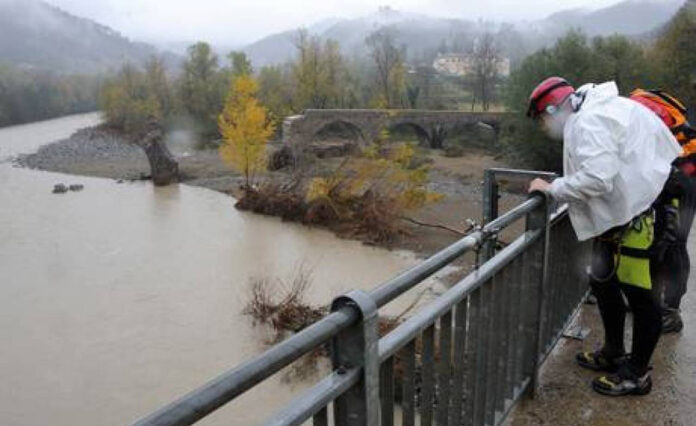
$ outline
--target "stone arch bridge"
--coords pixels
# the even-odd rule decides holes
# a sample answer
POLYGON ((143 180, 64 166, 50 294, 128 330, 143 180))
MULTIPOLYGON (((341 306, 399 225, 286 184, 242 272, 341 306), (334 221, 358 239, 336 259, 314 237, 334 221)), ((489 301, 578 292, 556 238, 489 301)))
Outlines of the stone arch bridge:
POLYGON ((473 125, 480 123, 490 126, 494 130, 496 139, 506 113, 447 111, 421 110, 340 109, 307 109, 300 115, 290 116, 285 119, 283 125, 283 143, 291 146, 304 145, 312 141, 319 132, 333 124, 341 124, 350 129, 356 139, 361 143, 368 143, 374 141, 383 129, 408 128, 412 129, 421 141, 426 141, 431 148, 442 148, 445 138, 455 130, 464 129, 473 125))

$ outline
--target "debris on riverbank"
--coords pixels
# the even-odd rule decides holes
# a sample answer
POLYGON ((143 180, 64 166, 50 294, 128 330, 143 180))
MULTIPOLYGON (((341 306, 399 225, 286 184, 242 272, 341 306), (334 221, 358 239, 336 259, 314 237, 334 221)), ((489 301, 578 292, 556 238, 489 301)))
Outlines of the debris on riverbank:
MULTIPOLYGON (((306 301, 305 297, 312 285, 312 271, 302 263, 289 279, 272 278, 267 276, 252 277, 249 281, 250 289, 249 299, 242 313, 250 317, 254 325, 268 327, 272 332, 272 336, 266 343, 270 345, 277 343, 313 324, 329 313, 329 306, 312 306, 306 301)), ((305 378, 316 373, 323 361, 330 356, 328 343, 318 347, 298 360, 286 374, 285 380, 290 381, 300 378, 305 378)), ((398 316, 388 316, 380 315, 378 322, 378 332, 380 336, 386 335, 399 325, 410 311, 417 303, 414 303, 398 316)), ((396 356, 396 375, 403 374, 401 356, 396 356)))

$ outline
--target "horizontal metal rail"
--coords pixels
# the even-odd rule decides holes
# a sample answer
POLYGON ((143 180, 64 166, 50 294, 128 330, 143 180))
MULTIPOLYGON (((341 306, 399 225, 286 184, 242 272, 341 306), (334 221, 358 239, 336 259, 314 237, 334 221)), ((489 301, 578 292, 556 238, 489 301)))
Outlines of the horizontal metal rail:
MULTIPOLYGON (((378 352, 380 364, 393 356, 408 343, 417 337, 423 330, 431 325, 504 267, 514 258, 519 255, 539 238, 543 234, 538 229, 526 233, 504 249, 495 257, 457 283, 433 302, 422 309, 397 327, 379 341, 378 352)), ((301 424, 325 406, 339 394, 345 391, 347 380, 353 381, 353 377, 338 376, 334 374, 323 380, 289 403, 287 408, 276 414, 266 425, 296 425, 301 424)))
POLYGON ((380 362, 384 362, 388 358, 393 355, 407 343, 463 299, 469 294, 485 282, 533 243, 540 237, 541 232, 537 230, 526 233, 508 246, 492 259, 460 281, 430 304, 408 319, 379 341, 379 354, 380 362))
POLYGON ((330 403, 337 397, 345 392, 359 381, 360 377, 360 368, 354 368, 347 371, 335 371, 315 385, 310 391, 306 392, 300 397, 295 399, 287 405, 285 409, 277 413, 269 420, 265 424, 268 426, 293 426, 300 425, 330 403))
POLYGON ((475 231, 470 235, 463 238, 419 264, 391 280, 384 283, 370 293, 379 308, 410 289, 416 284, 427 278, 444 267, 463 254, 481 244, 488 236, 496 234, 505 227, 522 218, 541 203, 541 197, 534 197, 517 206, 505 214, 487 224, 479 231, 475 231))
POLYGON ((512 169, 504 168, 491 168, 486 170, 496 175, 504 175, 516 177, 540 177, 555 178, 558 176, 556 173, 539 171, 525 170, 512 169))
POLYGON ((327 340, 359 319, 359 315, 352 309, 344 309, 332 313, 281 343, 269 349, 262 354, 247 361, 236 368, 219 376, 197 389, 183 396, 177 400, 135 423, 135 425, 190 425, 204 417, 254 386, 327 340))

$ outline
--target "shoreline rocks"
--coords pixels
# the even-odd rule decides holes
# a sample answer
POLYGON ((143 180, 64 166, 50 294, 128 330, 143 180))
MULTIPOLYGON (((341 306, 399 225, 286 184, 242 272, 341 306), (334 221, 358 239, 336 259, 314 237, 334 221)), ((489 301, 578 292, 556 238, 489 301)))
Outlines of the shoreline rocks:
POLYGON ((54 186, 52 193, 56 194, 60 194, 68 192, 69 189, 68 188, 65 184, 60 183, 55 185, 54 186))
POLYGON ((55 184, 52 193, 57 194, 61 194, 69 192, 76 192, 80 191, 84 189, 84 185, 80 184, 74 184, 66 185, 62 183, 57 183, 59 184, 55 184))

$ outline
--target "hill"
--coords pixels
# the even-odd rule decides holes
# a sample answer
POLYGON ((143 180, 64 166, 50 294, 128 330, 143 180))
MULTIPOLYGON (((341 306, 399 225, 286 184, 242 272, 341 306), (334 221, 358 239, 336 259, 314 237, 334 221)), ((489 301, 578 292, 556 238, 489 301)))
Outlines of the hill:
POLYGON ((562 33, 569 27, 580 27, 588 36, 607 35, 617 33, 630 36, 640 35, 650 31, 668 22, 684 3, 684 0, 627 0, 611 6, 593 11, 582 9, 568 10, 553 14, 540 23, 555 32, 562 33))
MULTIPOLYGON (((0 39, 0 62, 9 63, 22 68, 35 69, 45 69, 63 73, 96 73, 116 69, 124 62, 142 63, 152 55, 160 53, 150 45, 131 41, 110 28, 85 18, 80 18, 39 0, 2 0, 0 4, 0 26, 3 30, 0 39)), ((174 54, 164 53, 165 61, 171 65, 179 60, 174 54)))
MULTIPOLYGON (((426 62, 431 60, 435 53, 442 50, 461 51, 468 49, 477 35, 484 31, 495 31, 502 37, 501 48, 515 62, 539 48, 552 43, 570 28, 579 28, 590 36, 618 33, 638 37, 664 25, 683 4, 685 0, 627 0, 612 6, 596 10, 572 9, 561 11, 539 21, 510 23, 491 23, 461 19, 439 18, 401 12, 387 7, 380 8, 378 12, 355 19, 334 19, 330 25, 317 25, 307 28, 311 33, 324 39, 331 39, 339 41, 344 52, 350 55, 364 53, 364 39, 373 31, 381 27, 390 27, 397 39, 397 43, 406 47, 411 60, 422 58, 426 62)), ((293 42, 295 30, 271 35, 243 48, 255 66, 282 63, 293 57, 295 53, 293 42)))

